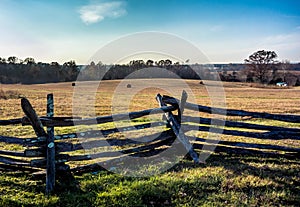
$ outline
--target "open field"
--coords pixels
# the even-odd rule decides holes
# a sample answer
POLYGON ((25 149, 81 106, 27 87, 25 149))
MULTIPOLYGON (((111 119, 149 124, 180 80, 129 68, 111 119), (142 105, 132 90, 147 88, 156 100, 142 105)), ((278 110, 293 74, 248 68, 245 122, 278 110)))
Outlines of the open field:
MULTIPOLYGON (((296 87, 289 89, 273 89, 253 88, 250 83, 237 83, 223 82, 224 86, 227 108, 230 108, 272 113, 292 113, 300 114, 300 108, 299 104, 300 96, 300 87, 296 87)), ((71 83, 54 83, 56 84, 16 85, 0 85, 3 91, 15 91, 21 96, 26 97, 32 101, 38 112, 44 114, 45 106, 45 98, 48 93, 53 93, 55 98, 56 108, 55 112, 57 116, 62 115, 68 116, 72 114, 72 107, 71 103, 73 96, 73 88, 71 83)), ((147 80, 154 86, 152 88, 145 90, 138 94, 139 105, 135 103, 134 108, 139 109, 154 107, 158 107, 155 98, 157 93, 166 94, 159 88, 166 88, 172 86, 173 95, 177 94, 177 98, 180 97, 182 90, 182 85, 176 83, 176 80, 159 81, 159 85, 156 81, 147 80)), ((97 95, 96 114, 99 115, 109 114, 111 111, 110 105, 112 98, 113 92, 121 81, 116 80, 111 81, 101 81, 97 95)), ((189 80, 185 81, 190 87, 198 104, 209 105, 210 101, 206 88, 211 84, 200 85, 199 81, 189 80)), ((1 108, 1 116, 9 118, 23 115, 19 106, 19 102, 14 99, 5 100, 0 98, 1 108), (13 111, 11 107, 15 108, 13 111)), ((124 83, 132 83, 133 87, 142 88, 145 81, 128 80, 124 83)), ((93 85, 98 84, 95 82, 81 83, 89 89, 89 85, 93 85)), ((127 93, 132 89, 124 87, 121 92, 127 93)), ((133 104, 136 101, 132 100, 133 104)))
MULTIPOLYGON (((0 206, 148 206, 221 206, 225 205, 234 206, 257 206, 300 205, 300 159, 277 158, 258 156, 243 156, 215 153, 208 159, 206 164, 195 166, 189 160, 184 160, 165 173, 147 178, 131 178, 105 172, 88 173, 81 176, 77 176, 70 186, 59 182, 56 193, 48 197, 44 196, 44 182, 31 179, 29 175, 11 172, 0 174, 0 206)), ((300 114, 300 87, 286 89, 254 88, 250 84, 240 83, 224 83, 224 88, 227 108, 251 111, 284 114, 300 114)), ((0 85, 3 91, 15 95, 7 99, 0 99, 0 119, 9 119, 23 116, 19 97, 27 97, 40 116, 46 115, 46 94, 51 93, 55 94, 55 116, 72 116, 72 110, 73 88, 71 83, 59 83, 55 84, 31 85, 0 85)), ((148 81, 152 88, 142 90, 134 96, 128 107, 113 108, 113 112, 132 111, 145 109, 158 106, 155 97, 157 93, 167 94, 180 98, 181 93, 184 86, 174 80, 155 81, 147 80, 140 81, 134 80, 126 80, 125 85, 131 83, 133 88, 121 87, 116 90, 120 95, 117 100, 122 101, 122 94, 126 95, 136 88, 142 88, 148 81), (166 88, 170 89, 169 93, 166 88)), ((96 94, 95 115, 107 115, 112 113, 112 105, 113 95, 120 81, 102 81, 96 94)), ((214 82, 208 82, 200 86, 199 81, 187 80, 186 82, 190 89, 190 98, 199 104, 209 106, 211 101, 206 87, 215 88, 214 82)), ((221 140, 249 142, 280 145, 300 148, 300 140, 261 140, 257 139, 222 135, 221 140)), ((16 127, 8 126, 0 128, 0 134, 9 136, 30 137, 34 135, 32 127, 16 127)), ((270 120, 251 119, 246 122, 268 125, 276 124, 286 127, 296 127, 300 128, 300 124, 277 122, 270 120)), ((95 86, 95 82, 76 83, 88 92, 95 86)), ((200 137, 205 137, 208 133, 196 132, 193 134, 200 137)), ((7 149, 14 147, 0 143, 0 148, 7 149)), ((228 117, 229 120, 245 119, 248 117, 228 117)), ((67 131, 58 128, 56 132, 67 131)))

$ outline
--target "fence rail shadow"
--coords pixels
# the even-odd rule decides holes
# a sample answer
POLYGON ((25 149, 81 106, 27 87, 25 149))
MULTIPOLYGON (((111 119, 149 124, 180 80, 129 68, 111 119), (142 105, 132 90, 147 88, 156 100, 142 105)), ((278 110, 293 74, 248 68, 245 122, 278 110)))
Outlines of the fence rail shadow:
POLYGON ((36 137, 30 138, 19 138, 0 135, 0 143, 13 144, 25 147, 24 151, 0 150, 0 170, 16 170, 27 171, 36 175, 46 175, 46 193, 50 193, 54 188, 56 176, 58 174, 90 172, 102 168, 108 169, 117 165, 120 161, 123 163, 135 156, 143 159, 149 159, 170 148, 176 149, 180 148, 186 151, 195 163, 199 163, 198 150, 209 149, 214 149, 214 152, 224 152, 230 154, 254 154, 292 158, 299 158, 300 148, 285 146, 280 146, 276 144, 264 144, 219 140, 214 140, 186 135, 191 131, 197 131, 249 138, 275 140, 289 139, 300 140, 300 128, 264 125, 248 123, 241 121, 228 121, 210 118, 187 116, 183 115, 184 110, 190 110, 198 112, 211 113, 230 116, 243 116, 287 122, 300 123, 300 115, 284 115, 252 112, 230 109, 213 108, 187 102, 187 95, 184 90, 180 100, 158 94, 156 98, 159 107, 140 111, 91 118, 69 117, 54 117, 54 111, 53 94, 48 94, 47 99, 47 116, 38 116, 28 99, 22 98, 21 104, 25 117, 7 120, 0 120, 0 126, 15 125, 31 125, 35 131, 36 137), (69 127, 83 125, 95 125, 127 120, 132 121, 142 117, 150 116, 154 114, 163 114, 162 120, 151 121, 147 123, 128 124, 124 126, 106 129, 82 130, 76 133, 54 134, 54 127, 69 127), (135 132, 141 135, 125 138, 119 135, 135 132), (151 129, 145 135, 144 131, 151 129), (221 129, 224 125, 225 129, 221 129))

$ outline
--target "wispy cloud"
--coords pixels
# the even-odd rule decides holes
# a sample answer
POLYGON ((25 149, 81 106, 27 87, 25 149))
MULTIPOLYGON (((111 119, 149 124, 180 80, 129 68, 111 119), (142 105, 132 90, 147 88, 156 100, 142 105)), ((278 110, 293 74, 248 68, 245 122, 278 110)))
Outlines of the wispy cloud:
POLYGON ((219 32, 223 30, 224 30, 224 26, 222 25, 216 25, 212 26, 209 30, 212 32, 219 32))
POLYGON ((81 20, 87 25, 99 22, 105 19, 106 18, 118 18, 127 14, 127 12, 125 8, 125 4, 126 5, 124 1, 115 1, 111 2, 103 2, 93 3, 88 5, 82 6, 79 10, 81 20))
POLYGON ((262 38, 262 42, 258 45, 257 44, 257 48, 264 49, 273 50, 279 54, 281 60, 282 59, 287 59, 291 61, 298 62, 299 62, 299 57, 300 45, 299 41, 300 37, 300 33, 298 32, 292 32, 294 33, 289 33, 276 35, 267 37, 266 38, 262 38))
POLYGON ((293 45, 297 45, 299 46, 300 33, 298 32, 292 32, 290 33, 283 34, 273 35, 275 36, 270 36, 264 39, 264 42, 268 44, 290 44, 291 46, 293 45))

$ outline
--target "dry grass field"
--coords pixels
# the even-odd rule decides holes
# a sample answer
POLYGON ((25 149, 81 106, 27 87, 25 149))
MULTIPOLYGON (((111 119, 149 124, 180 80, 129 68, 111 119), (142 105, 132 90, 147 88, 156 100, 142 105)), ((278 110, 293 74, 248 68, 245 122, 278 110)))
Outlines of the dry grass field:
MULTIPOLYGON (((258 88, 251 87, 252 84, 244 83, 235 83, 223 82, 225 92, 227 108, 247 110, 260 112, 277 113, 287 114, 285 113, 300 114, 300 107, 299 103, 300 97, 300 87, 295 87, 290 89, 258 88)), ((27 97, 33 104, 39 113, 44 114, 45 108, 45 98, 48 93, 53 93, 55 98, 55 112, 57 116, 65 115, 69 117, 72 113, 72 100, 74 87, 69 83, 54 83, 52 84, 20 85, 22 84, 12 85, 0 85, 3 91, 13 91, 23 97, 27 97)), ((155 99, 156 93, 170 94, 163 89, 172 87, 173 96, 177 94, 178 99, 182 91, 182 85, 176 83, 176 80, 155 81, 155 80, 129 80, 121 82, 122 84, 131 83, 133 88, 142 88, 145 81, 150 82, 154 87, 138 92, 132 102, 131 110, 138 110, 157 106, 155 99)), ((99 115, 110 114, 111 110, 111 102, 113 93, 120 82, 118 79, 111 81, 102 81, 99 87, 97 95, 96 114, 99 115)), ((22 116, 20 105, 16 95, 16 97, 8 100, 0 99, 1 118, 10 118, 22 116)), ((207 92, 206 87, 209 87, 210 83, 206 85, 200 85, 199 81, 191 80, 185 80, 190 88, 198 104, 206 105, 210 105, 210 99, 207 92)), ((88 82, 84 83, 78 83, 77 86, 81 88, 80 84, 86 85, 87 91, 89 87, 94 87, 97 82, 88 82)), ((133 89, 124 87, 120 92, 125 94, 133 89)))
MULTIPOLYGON (((21 173, 1 172, 0 179, 0 206, 203 206, 282 206, 295 206, 300 204, 300 159, 291 160, 284 158, 271 158, 260 156, 244 156, 215 153, 208 159, 206 164, 195 166, 189 161, 183 161, 171 170, 160 175, 143 178, 129 178, 107 172, 89 173, 77 177, 72 187, 57 183, 57 192, 48 197, 44 196, 44 182, 32 180, 29 175, 21 173)), ((63 83, 32 85, 0 85, 0 89, 8 96, 0 96, 0 119, 18 118, 24 116, 20 104, 20 97, 27 97, 39 115, 43 117, 46 113, 46 96, 49 92, 54 94, 55 102, 55 116, 72 116, 72 109, 73 91, 76 87, 84 89, 86 95, 97 87, 95 109, 95 116, 108 115, 115 112, 133 111, 157 107, 158 105, 155 99, 156 94, 171 95, 180 98, 182 89, 187 87, 189 95, 188 101, 203 105, 210 106, 211 100, 208 94, 207 87, 225 92, 226 108, 278 114, 300 114, 300 87, 286 89, 278 88, 256 88, 247 83, 223 83, 223 88, 217 87, 214 82, 205 82, 205 86, 194 80, 186 80, 184 84, 175 80, 115 80, 113 81, 102 81, 98 88, 96 82, 78 82, 74 88, 71 83, 63 83), (127 108, 120 103, 126 102, 125 97, 137 89, 127 108), (127 88, 126 84, 131 84, 133 88, 127 88), (149 84, 150 88, 142 89, 149 84)), ((300 148, 300 140, 263 140, 241 137, 221 135, 221 140, 238 141, 280 145, 300 148)), ((30 126, 6 126, 0 128, 0 135, 24 137, 31 137, 35 134, 30 126)), ((270 120, 252 119, 246 121, 250 123, 300 128, 300 124, 279 122, 270 120)), ((12 147, 0 142, 0 149, 8 149, 12 147)), ((228 120, 242 120, 246 117, 227 117, 228 120)), ((200 137, 205 137, 207 133, 197 132, 193 134, 200 137)), ((66 129, 57 129, 56 133, 62 131, 66 132, 66 129)), ((199 114, 203 116, 210 116, 205 114, 199 114)))

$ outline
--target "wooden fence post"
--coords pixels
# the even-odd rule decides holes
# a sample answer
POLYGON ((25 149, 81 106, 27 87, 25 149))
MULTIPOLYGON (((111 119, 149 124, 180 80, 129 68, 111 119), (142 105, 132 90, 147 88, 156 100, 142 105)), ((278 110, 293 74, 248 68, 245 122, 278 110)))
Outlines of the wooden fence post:
MULTIPOLYGON (((47 161, 46 180, 46 193, 48 194, 54 189, 55 183, 55 151, 54 132, 54 127, 47 127, 47 135, 48 133, 47 140, 47 161)), ((47 97, 47 117, 53 117, 54 115, 54 103, 53 94, 48 94, 47 97)))
MULTIPOLYGON (((40 119, 37 115, 35 111, 30 103, 26 98, 22 98, 21 101, 21 106, 26 116, 28 117, 37 137, 41 138, 45 138, 47 141, 48 142, 48 135, 45 131, 43 127, 43 125, 40 119)), ((47 178, 54 175, 49 175, 50 172, 48 172, 48 165, 47 167, 46 192, 46 194, 48 194, 53 190, 54 184, 55 183, 49 183, 47 178)), ((47 152, 50 145, 50 148, 52 145, 51 143, 47 144, 47 152)), ((52 178, 51 182, 55 181, 52 178)), ((55 165, 55 160, 53 160, 53 161, 55 165)), ((54 148, 54 144, 53 142, 53 147, 52 148, 54 148)), ((47 158, 47 162, 48 164, 48 160, 47 158)))
POLYGON ((187 92, 184 90, 183 90, 181 98, 179 105, 178 112, 178 121, 180 125, 181 123, 182 117, 184 110, 185 105, 188 97, 187 92))
MULTIPOLYGON (((165 115, 167 120, 171 127, 171 128, 178 139, 184 146, 196 164, 200 163, 198 155, 194 150, 193 147, 181 129, 180 122, 179 124, 177 120, 174 116, 172 112, 166 112, 165 115)), ((166 106, 166 104, 162 101, 162 97, 159 93, 156 97, 156 99, 161 107, 166 106)), ((183 109, 180 110, 183 111, 183 109)), ((184 98, 182 99, 183 100, 184 100, 184 98)))

